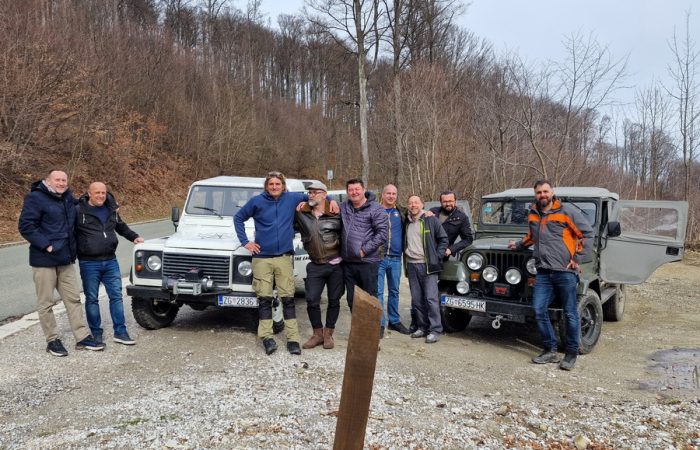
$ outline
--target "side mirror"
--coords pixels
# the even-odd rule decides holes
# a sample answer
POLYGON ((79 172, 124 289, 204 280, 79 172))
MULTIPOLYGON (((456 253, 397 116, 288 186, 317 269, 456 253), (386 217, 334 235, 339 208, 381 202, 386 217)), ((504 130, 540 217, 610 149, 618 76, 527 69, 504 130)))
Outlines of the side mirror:
POLYGON ((175 230, 176 232, 179 224, 180 212, 178 207, 172 207, 171 215, 171 219, 173 223, 175 230))
POLYGON ((616 237, 620 236, 622 231, 620 223, 616 221, 610 221, 607 225, 607 237, 616 237))

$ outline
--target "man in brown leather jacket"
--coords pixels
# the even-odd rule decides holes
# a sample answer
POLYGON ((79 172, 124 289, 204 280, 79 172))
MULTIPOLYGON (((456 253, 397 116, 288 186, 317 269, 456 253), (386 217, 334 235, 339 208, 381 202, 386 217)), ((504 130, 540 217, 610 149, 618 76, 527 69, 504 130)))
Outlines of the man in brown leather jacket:
POLYGON ((305 283, 307 310, 314 334, 302 345, 303 349, 310 349, 322 344, 325 349, 330 349, 334 347, 333 334, 340 308, 340 299, 344 293, 344 284, 340 253, 341 219, 339 214, 331 214, 329 204, 326 200, 327 188, 323 183, 315 182, 308 186, 309 201, 296 214, 295 226, 301 235, 303 244, 310 257, 310 261, 306 267, 307 275, 305 283), (325 329, 321 318, 320 300, 324 286, 327 286, 328 303, 325 329))

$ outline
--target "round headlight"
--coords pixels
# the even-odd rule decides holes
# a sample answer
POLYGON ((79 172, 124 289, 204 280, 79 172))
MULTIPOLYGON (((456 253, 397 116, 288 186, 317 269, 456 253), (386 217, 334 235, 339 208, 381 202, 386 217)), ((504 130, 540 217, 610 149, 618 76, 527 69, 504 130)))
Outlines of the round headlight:
POLYGON ((252 273, 252 266, 251 262, 246 260, 247 261, 243 261, 238 265, 237 269, 239 274, 245 277, 250 276, 252 273))
POLYGON ((468 293, 470 288, 468 282, 464 281, 461 281, 457 283, 456 288, 457 292, 464 295, 468 293))
POLYGON ((516 268, 512 268, 506 271, 505 277, 507 282, 512 285, 517 285, 522 280, 522 276, 520 271, 516 268))
POLYGON ((533 257, 526 262, 526 268, 528 272, 532 275, 536 275, 537 271, 535 263, 535 258, 533 257))
POLYGON ((148 257, 147 262, 147 266, 150 271, 156 272, 162 269, 162 262, 160 256, 155 254, 148 257))
POLYGON ((467 261, 467 265, 471 270, 476 271, 482 268, 484 263, 484 259, 482 255, 478 253, 473 253, 468 256, 467 261))
POLYGON ((138 258, 143 258, 144 254, 144 252, 142 251, 138 251, 135 253, 135 257, 138 258))
POLYGON ((491 283, 496 281, 498 277, 498 271, 495 267, 491 266, 489 266, 484 269, 483 274, 483 279, 487 282, 491 283))

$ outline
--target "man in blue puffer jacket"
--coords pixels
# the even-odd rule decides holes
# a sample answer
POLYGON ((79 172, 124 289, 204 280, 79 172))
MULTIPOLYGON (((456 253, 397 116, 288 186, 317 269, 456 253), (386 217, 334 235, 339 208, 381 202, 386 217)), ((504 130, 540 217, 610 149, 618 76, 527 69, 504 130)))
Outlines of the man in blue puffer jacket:
POLYGON ((300 339, 295 312, 293 266, 293 241, 295 233, 293 227, 297 205, 308 200, 307 194, 296 192, 286 192, 286 179, 281 172, 269 172, 264 183, 264 192, 250 199, 233 218, 237 236, 242 245, 252 253, 253 286, 259 301, 259 318, 258 335, 262 340, 266 354, 271 355, 278 348, 274 338, 272 313, 273 291, 275 286, 282 302, 288 351, 292 354, 301 354, 300 339), (246 234, 244 222, 253 217, 255 225, 255 241, 249 241, 246 234))
POLYGON ((341 218, 343 226, 341 244, 341 255, 344 266, 344 276, 348 306, 352 309, 355 285, 359 287, 376 298, 378 285, 377 280, 379 263, 383 257, 382 247, 388 242, 388 217, 383 207, 372 198, 368 199, 365 195, 365 187, 363 181, 359 179, 351 179, 346 182, 346 188, 348 200, 341 205, 341 218))
POLYGON ((77 254, 76 240, 74 234, 76 215, 75 201, 69 188, 67 174, 59 170, 51 170, 46 179, 34 183, 29 194, 25 198, 19 221, 19 231, 29 243, 29 261, 32 268, 38 303, 38 317, 47 341, 47 353, 56 356, 66 356, 67 352, 58 335, 55 317, 52 309, 54 305, 54 289, 58 290, 67 312, 70 325, 77 343, 75 349, 103 350, 105 345, 95 342, 85 324, 74 265, 77 254))

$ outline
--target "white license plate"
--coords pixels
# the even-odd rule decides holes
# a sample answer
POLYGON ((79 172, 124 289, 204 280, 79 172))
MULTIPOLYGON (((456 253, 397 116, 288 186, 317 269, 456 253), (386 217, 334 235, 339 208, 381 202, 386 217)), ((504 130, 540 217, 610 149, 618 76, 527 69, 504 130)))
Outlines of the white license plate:
POLYGON ((442 305, 455 308, 477 311, 486 312, 486 302, 482 300, 477 300, 460 297, 455 297, 443 295, 441 298, 442 305))
POLYGON ((223 295, 218 295, 218 305, 225 307, 237 307, 254 308, 258 307, 258 302, 256 297, 231 296, 223 295))

